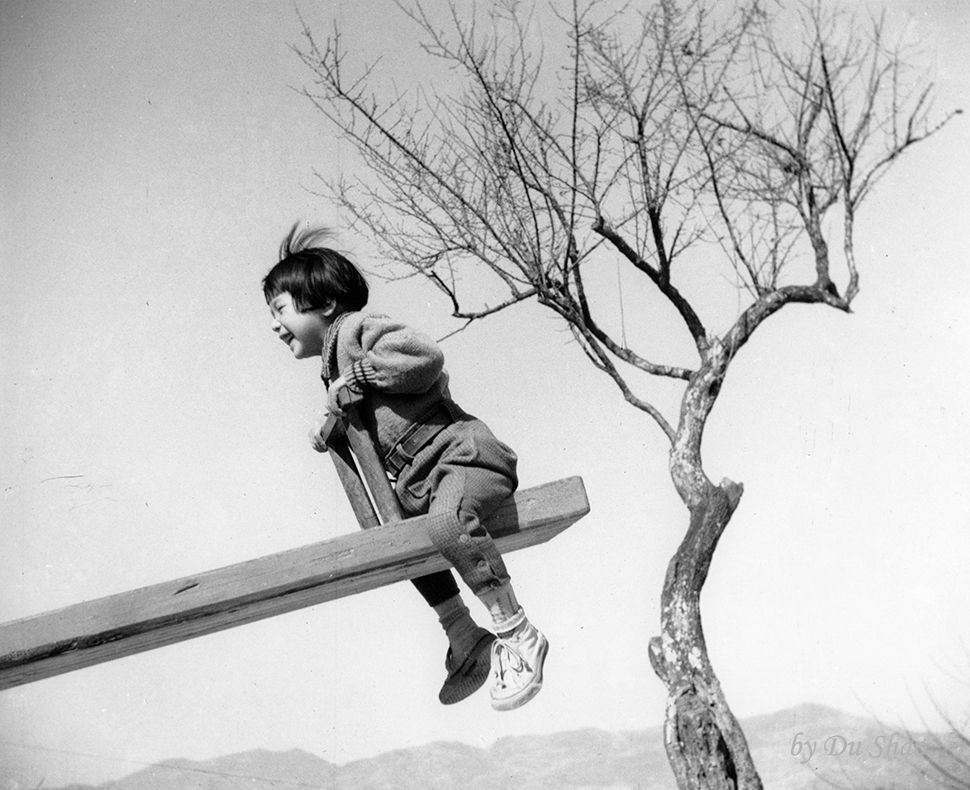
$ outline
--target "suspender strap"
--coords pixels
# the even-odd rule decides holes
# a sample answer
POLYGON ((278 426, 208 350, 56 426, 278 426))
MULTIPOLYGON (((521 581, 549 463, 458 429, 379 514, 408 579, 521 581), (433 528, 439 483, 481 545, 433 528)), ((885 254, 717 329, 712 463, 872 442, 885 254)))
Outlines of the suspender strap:
POLYGON ((385 468, 395 477, 409 464, 413 461, 415 456, 425 447, 443 430, 454 421, 451 414, 442 402, 435 406, 405 432, 384 459, 385 468))

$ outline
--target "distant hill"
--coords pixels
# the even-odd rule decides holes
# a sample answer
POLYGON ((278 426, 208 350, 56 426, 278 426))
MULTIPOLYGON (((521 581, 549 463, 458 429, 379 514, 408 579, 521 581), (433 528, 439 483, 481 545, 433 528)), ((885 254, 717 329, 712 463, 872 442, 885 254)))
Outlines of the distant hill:
MULTIPOLYGON (((324 788, 328 790, 555 790, 676 790, 663 747, 661 727, 638 732, 610 733, 591 729, 547 735, 502 738, 486 750, 449 741, 387 752, 376 757, 337 765, 300 750, 277 752, 257 750, 201 762, 171 759, 115 781, 98 786, 98 790, 285 790, 324 788)), ((913 768, 918 762, 917 750, 937 747, 936 737, 922 732, 911 739, 906 733, 823 706, 807 705, 749 719, 741 723, 767 790, 890 790, 926 790, 937 786, 913 768)), ((950 738, 949 745, 959 750, 970 766, 970 747, 950 738)), ((89 786, 72 785, 62 790, 92 790, 89 786)))

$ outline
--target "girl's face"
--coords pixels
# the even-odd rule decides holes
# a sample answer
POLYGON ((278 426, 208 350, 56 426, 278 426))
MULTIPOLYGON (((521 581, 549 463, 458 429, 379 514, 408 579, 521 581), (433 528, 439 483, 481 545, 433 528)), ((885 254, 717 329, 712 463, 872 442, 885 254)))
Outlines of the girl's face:
POLYGON ((281 292, 269 302, 272 318, 271 328, 290 349, 296 359, 301 359, 322 355, 323 347, 332 319, 333 305, 324 309, 301 312, 297 309, 290 292, 281 292))

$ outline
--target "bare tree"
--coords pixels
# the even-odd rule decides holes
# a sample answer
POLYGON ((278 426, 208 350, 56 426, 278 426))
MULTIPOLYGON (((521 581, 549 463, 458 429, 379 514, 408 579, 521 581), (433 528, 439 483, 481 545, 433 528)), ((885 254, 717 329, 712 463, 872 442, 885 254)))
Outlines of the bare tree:
MULTIPOLYGON (((919 705, 915 706, 925 733, 915 733, 908 728, 904 728, 908 741, 913 746, 910 758, 910 766, 914 773, 931 785, 947 790, 970 790, 970 710, 964 710, 961 716, 953 712, 924 681, 923 688, 925 696, 929 699, 935 720, 945 725, 945 732, 933 731, 919 705)), ((970 689, 970 651, 965 650, 962 662, 955 672, 945 671, 951 680, 966 689, 970 689)))
POLYGON ((651 643, 651 665, 669 690, 664 742, 679 788, 759 788, 761 784, 741 729, 731 712, 707 656, 698 602, 717 543, 740 500, 743 486, 727 479, 716 485, 705 474, 701 451, 704 428, 732 361, 757 328, 787 304, 812 303, 848 312, 860 285, 854 250, 854 219, 864 199, 898 156, 945 125, 929 125, 931 87, 907 67, 907 53, 885 41, 885 21, 825 12, 820 4, 803 4, 792 10, 751 0, 726 11, 688 0, 666 0, 624 7, 574 0, 570 16, 509 1, 465 17, 454 3, 443 21, 416 1, 399 6, 423 34, 425 52, 462 80, 460 92, 381 93, 374 65, 351 70, 338 32, 319 42, 308 28, 298 52, 315 77, 306 94, 362 157, 361 175, 326 184, 357 226, 378 240, 394 271, 425 276, 449 298, 455 316, 469 323, 531 298, 561 316, 595 367, 610 377, 630 404, 650 417, 669 440, 671 478, 690 515, 685 537, 669 564, 663 587, 661 632, 651 643), (636 317, 654 338, 684 332, 695 352, 686 365, 629 347, 614 303, 592 297, 605 261, 620 259, 672 310, 642 309, 636 317), (698 271, 726 272, 729 317, 719 330, 697 309, 698 271), (633 386, 643 375, 678 380, 684 387, 678 416, 667 415, 633 386), (561 52, 535 46, 538 15, 554 14, 564 33, 561 52), (461 274, 473 268, 485 272, 493 288, 466 293, 461 274), (841 254, 831 252, 832 227, 841 232, 841 254))
MULTIPOLYGON (((906 732, 915 754, 911 756, 910 768, 929 785, 939 787, 945 790, 968 790, 970 786, 970 734, 966 725, 961 725, 945 717, 945 722, 949 730, 943 733, 928 732, 921 736, 906 732)), ((939 704, 934 700, 934 706, 939 704)))
MULTIPOLYGON (((970 708, 966 707, 966 695, 952 691, 944 699, 935 693, 928 682, 923 680, 921 696, 929 701, 929 714, 925 703, 918 702, 911 693, 919 730, 901 723, 894 726, 873 715, 872 720, 878 733, 865 748, 858 747, 863 754, 892 763, 893 779, 891 787, 949 790, 970 790, 970 708)), ((856 790, 872 786, 872 781, 862 782, 858 773, 847 770, 851 763, 838 763, 839 779, 824 774, 818 766, 811 766, 814 777, 835 790, 856 790)), ((970 690, 970 652, 964 650, 964 656, 951 668, 937 665, 960 691, 970 690)), ((840 744, 831 750, 833 755, 841 756, 846 745, 840 744)))

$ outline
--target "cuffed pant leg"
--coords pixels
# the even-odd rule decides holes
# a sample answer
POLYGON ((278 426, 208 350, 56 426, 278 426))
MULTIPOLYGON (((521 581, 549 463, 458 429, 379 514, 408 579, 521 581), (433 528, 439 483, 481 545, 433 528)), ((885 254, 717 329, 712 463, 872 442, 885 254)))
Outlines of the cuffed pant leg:
MULTIPOLYGON (((459 588, 453 574, 450 570, 443 570, 425 576, 412 579, 412 583, 429 605, 435 607, 460 593, 459 588)), ((400 502, 405 517, 412 518, 427 512, 428 500, 427 496, 416 498, 410 494, 406 486, 396 488, 396 494, 400 502)))
POLYGON ((447 468, 439 481, 429 511, 429 536, 436 547, 452 564, 475 595, 487 589, 496 589, 511 581, 504 562, 481 520, 490 515, 515 489, 515 480, 488 469, 456 466, 447 468))
MULTIPOLYGON (((395 489, 405 514, 410 517, 426 512, 429 517, 429 536, 436 548, 452 564, 475 594, 486 589, 497 589, 510 580, 504 562, 482 522, 513 493, 517 485, 515 453, 494 437, 484 424, 467 416, 444 430, 400 475, 395 489)), ((457 591, 453 576, 446 571, 413 581, 432 606, 457 591)))

